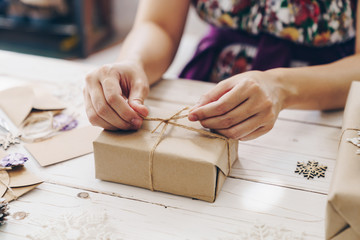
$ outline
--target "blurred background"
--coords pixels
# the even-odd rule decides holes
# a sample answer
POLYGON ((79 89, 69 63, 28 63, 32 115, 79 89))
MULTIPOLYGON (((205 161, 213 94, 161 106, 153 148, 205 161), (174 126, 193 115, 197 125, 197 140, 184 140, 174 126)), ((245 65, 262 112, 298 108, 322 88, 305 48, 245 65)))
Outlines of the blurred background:
MULTIPOLYGON (((138 0, 0 0, 0 49, 17 52, 71 60, 96 65, 101 65, 115 61, 124 38, 130 30, 134 20, 138 3, 138 0)), ((165 76, 175 78, 184 65, 191 57, 198 42, 208 29, 207 25, 200 20, 192 8, 189 13, 187 23, 177 56, 165 76)))

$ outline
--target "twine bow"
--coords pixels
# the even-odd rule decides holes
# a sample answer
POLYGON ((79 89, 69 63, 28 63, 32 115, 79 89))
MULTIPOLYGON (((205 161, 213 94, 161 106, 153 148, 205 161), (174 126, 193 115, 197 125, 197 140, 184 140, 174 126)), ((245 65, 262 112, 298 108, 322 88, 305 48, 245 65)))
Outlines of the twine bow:
POLYGON ((163 126, 157 139, 150 152, 149 157, 149 178, 150 176, 149 183, 150 187, 148 188, 152 191, 154 191, 153 182, 153 164, 154 154, 157 147, 160 143, 168 125, 171 125, 182 128, 192 131, 197 132, 206 136, 217 138, 225 141, 227 146, 228 164, 228 172, 226 175, 228 176, 231 166, 230 145, 230 141, 227 137, 200 129, 195 128, 181 124, 177 123, 176 120, 186 118, 188 114, 181 115, 182 112, 189 109, 189 107, 185 107, 170 117, 168 118, 160 118, 144 117, 143 119, 147 121, 159 121, 159 124, 150 132, 153 133, 163 124, 163 126))

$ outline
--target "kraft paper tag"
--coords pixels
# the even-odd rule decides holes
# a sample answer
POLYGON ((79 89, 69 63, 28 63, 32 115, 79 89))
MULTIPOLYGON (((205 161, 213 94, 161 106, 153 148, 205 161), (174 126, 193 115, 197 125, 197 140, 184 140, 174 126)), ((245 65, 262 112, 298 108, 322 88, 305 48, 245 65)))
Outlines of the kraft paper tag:
POLYGON ((67 132, 63 132, 49 139, 39 142, 25 144, 25 147, 38 162, 42 166, 46 166, 64 161, 87 154, 93 152, 93 147, 92 143, 98 136, 103 129, 97 127, 91 126, 86 127, 78 128, 67 132))

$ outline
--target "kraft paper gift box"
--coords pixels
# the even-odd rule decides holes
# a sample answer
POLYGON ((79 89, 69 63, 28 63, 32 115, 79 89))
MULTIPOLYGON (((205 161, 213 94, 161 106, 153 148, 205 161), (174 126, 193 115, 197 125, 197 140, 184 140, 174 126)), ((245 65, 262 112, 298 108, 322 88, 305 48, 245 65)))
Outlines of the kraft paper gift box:
POLYGON ((360 148, 346 141, 349 138, 359 137, 357 131, 360 130, 360 82, 353 82, 349 93, 344 113, 341 142, 340 142, 336 165, 333 176, 328 197, 326 217, 326 239, 337 240, 360 240, 360 155, 356 154, 356 150, 360 148))
MULTIPOLYGON (((214 202, 230 170, 231 166, 237 158, 238 141, 210 136, 169 124, 158 145, 154 147, 159 137, 163 124, 155 133, 150 132, 158 125, 160 121, 144 121, 142 128, 137 131, 121 131, 115 132, 103 131, 94 142, 94 147, 96 178, 107 181, 115 182, 189 197, 210 202, 214 202), (153 149, 153 157, 152 162, 150 155, 153 149)), ((190 122, 185 118, 170 121, 198 129, 203 129, 198 122, 190 122)), ((149 112, 151 116, 167 118, 174 113, 165 113, 159 109, 152 108, 149 112)))

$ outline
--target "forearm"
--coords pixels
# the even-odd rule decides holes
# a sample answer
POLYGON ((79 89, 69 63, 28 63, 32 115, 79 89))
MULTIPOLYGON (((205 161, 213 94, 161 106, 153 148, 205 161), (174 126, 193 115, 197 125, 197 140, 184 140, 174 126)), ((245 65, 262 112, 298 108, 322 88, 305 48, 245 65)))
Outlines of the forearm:
POLYGON ((173 1, 165 0, 141 0, 139 4, 137 15, 133 28, 125 40, 120 53, 119 60, 128 60, 135 61, 140 67, 144 69, 150 84, 153 83, 159 79, 170 65, 175 55, 183 32, 190 3, 190 0, 173 1))
POLYGON ((134 28, 127 37, 120 51, 119 60, 127 60, 134 61, 142 67, 143 67, 150 83, 151 84, 158 80, 163 74, 171 63, 178 47, 178 43, 171 39, 167 33, 156 24, 150 22, 144 23, 134 28))
POLYGON ((324 65, 298 68, 281 68, 269 70, 268 72, 274 75, 277 82, 282 89, 283 99, 283 108, 310 109, 317 109, 322 110, 343 108, 345 104, 348 91, 352 81, 356 80, 360 81, 360 54, 356 54, 333 63, 324 65))

